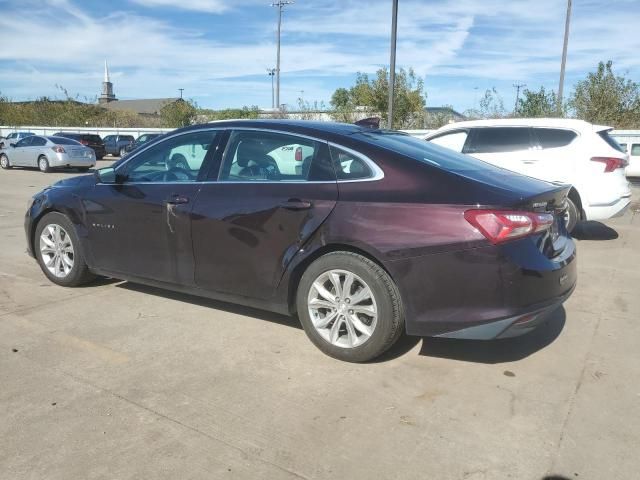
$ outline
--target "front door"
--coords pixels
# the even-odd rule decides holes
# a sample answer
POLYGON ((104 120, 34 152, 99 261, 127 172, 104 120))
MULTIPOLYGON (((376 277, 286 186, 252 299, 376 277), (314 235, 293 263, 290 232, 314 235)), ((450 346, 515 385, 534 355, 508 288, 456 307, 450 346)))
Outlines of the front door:
POLYGON ((12 165, 21 166, 34 166, 29 163, 29 152, 31 148, 32 136, 30 136, 22 139, 15 143, 15 147, 9 147, 9 151, 8 153, 10 161, 12 165))
POLYGON ((236 130, 230 135, 219 172, 215 171, 213 181, 204 184, 192 212, 193 249, 196 262, 195 279, 197 286, 206 290, 236 294, 259 299, 267 299, 272 297, 286 267, 293 257, 327 217, 335 206, 338 194, 334 171, 331 165, 327 143, 293 135, 261 130, 236 130))
POLYGON ((92 265, 105 271, 130 275, 170 283, 193 285, 193 255, 191 243, 191 223, 189 215, 199 193, 201 176, 217 145, 218 130, 208 129, 170 137, 146 150, 134 155, 116 169, 116 184, 97 183, 91 192, 83 200, 86 213, 92 265))

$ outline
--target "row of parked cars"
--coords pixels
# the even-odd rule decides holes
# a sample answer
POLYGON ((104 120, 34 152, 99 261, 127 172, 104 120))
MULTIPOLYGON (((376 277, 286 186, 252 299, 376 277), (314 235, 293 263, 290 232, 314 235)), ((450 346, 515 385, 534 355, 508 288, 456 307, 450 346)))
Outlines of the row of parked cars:
POLYGON ((140 135, 136 140, 132 135, 108 135, 103 139, 98 134, 63 132, 58 132, 51 136, 37 135, 31 132, 12 132, 5 138, 0 138, 0 166, 5 169, 15 166, 38 167, 41 171, 46 172, 52 168, 75 167, 82 171, 94 166, 96 161, 102 159, 105 155, 123 156, 148 141, 161 135, 152 133, 140 135))

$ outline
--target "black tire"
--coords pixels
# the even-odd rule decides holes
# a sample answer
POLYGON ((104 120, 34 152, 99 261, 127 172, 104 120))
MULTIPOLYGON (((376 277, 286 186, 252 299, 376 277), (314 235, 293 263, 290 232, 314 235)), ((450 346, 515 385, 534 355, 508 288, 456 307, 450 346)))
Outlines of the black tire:
POLYGON ((82 173, 85 173, 89 171, 90 167, 77 167, 77 170, 82 173))
POLYGON ((379 356, 389 349, 398 339, 403 332, 404 316, 400 295, 394 282, 384 269, 371 260, 363 256, 352 252, 341 251, 327 254, 314 261, 304 273, 299 283, 296 298, 298 316, 307 335, 310 339, 321 351, 330 356, 337 359, 350 362, 366 362, 379 356), (313 325, 309 311, 307 301, 308 296, 313 283, 320 275, 334 269, 347 271, 356 275, 366 282, 373 294, 378 311, 377 323, 370 337, 362 345, 346 348, 335 345, 324 339, 313 325))
POLYGON ((50 166, 47 158, 43 155, 41 155, 38 159, 38 168, 39 168, 41 172, 46 173, 50 172, 50 166))
POLYGON ((3 169, 10 169, 12 168, 10 162, 8 158, 5 154, 1 154, 3 155, 0 155, 0 167, 3 169))
POLYGON ((567 198, 567 209, 565 219, 567 231, 570 233, 572 232, 580 219, 580 214, 578 209, 574 202, 569 198, 567 198))
POLYGON ((34 239, 34 249, 37 260, 40 267, 49 280, 58 285, 69 287, 76 287, 87 283, 95 279, 95 275, 90 272, 85 260, 80 242, 77 235, 73 223, 64 215, 57 212, 51 212, 42 217, 39 221, 36 227, 34 239), (73 266, 68 274, 64 277, 57 277, 46 267, 40 247, 40 238, 43 231, 49 225, 57 225, 63 228, 68 235, 73 246, 73 266))

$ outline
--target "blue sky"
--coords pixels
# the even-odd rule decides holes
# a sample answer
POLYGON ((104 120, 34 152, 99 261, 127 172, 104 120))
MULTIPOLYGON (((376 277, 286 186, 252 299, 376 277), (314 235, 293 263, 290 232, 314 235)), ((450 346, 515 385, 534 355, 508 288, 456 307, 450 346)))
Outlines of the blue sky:
MULTIPOLYGON (((104 58, 108 60, 115 92, 119 99, 178 96, 178 88, 184 88, 184 95, 204 107, 222 108, 252 105, 271 107, 271 88, 267 68, 275 66, 276 9, 266 0, 0 0, 0 93, 16 100, 32 99, 44 95, 61 97, 54 85, 63 85, 70 93, 93 99, 100 91, 104 58)), ((460 111, 473 107, 484 90, 495 86, 504 99, 506 108, 512 108, 515 96, 514 82, 526 83, 529 88, 557 88, 566 3, 562 0, 399 0, 398 67, 412 67, 424 79, 429 107, 450 104, 460 111)), ((281 101, 293 106, 301 95, 306 100, 328 102, 335 88, 352 85, 356 71, 372 73, 389 62, 391 0, 299 0, 285 10, 282 40, 282 74, 281 101)), ((565 90, 570 92, 573 84, 595 68, 599 60, 614 60, 614 69, 640 82, 640 0, 574 0, 565 90)))

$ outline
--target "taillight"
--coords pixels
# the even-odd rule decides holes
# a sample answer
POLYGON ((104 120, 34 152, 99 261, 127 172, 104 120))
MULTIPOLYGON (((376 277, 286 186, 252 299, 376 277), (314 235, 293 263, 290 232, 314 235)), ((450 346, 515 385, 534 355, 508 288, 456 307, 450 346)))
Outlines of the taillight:
POLYGON ((51 149, 57 153, 65 153, 65 151, 63 147, 59 146, 55 146, 51 149))
POLYGON ((79 144, 80 142, 81 144, 86 146, 87 144, 88 146, 89 142, 85 140, 79 140, 79 144))
POLYGON ((300 162, 302 162, 302 149, 301 147, 297 147, 295 151, 295 161, 300 162))
POLYGON ((624 168, 625 164, 624 159, 617 158, 611 157, 591 157, 591 161, 602 163, 606 166, 604 172, 607 173, 612 172, 619 168, 624 168))
POLYGON ((554 218, 552 214, 546 213, 541 213, 517 211, 485 210, 474 209, 472 210, 467 210, 464 214, 465 219, 482 233, 491 243, 496 244, 510 240, 527 236, 547 229, 553 224, 554 218))

